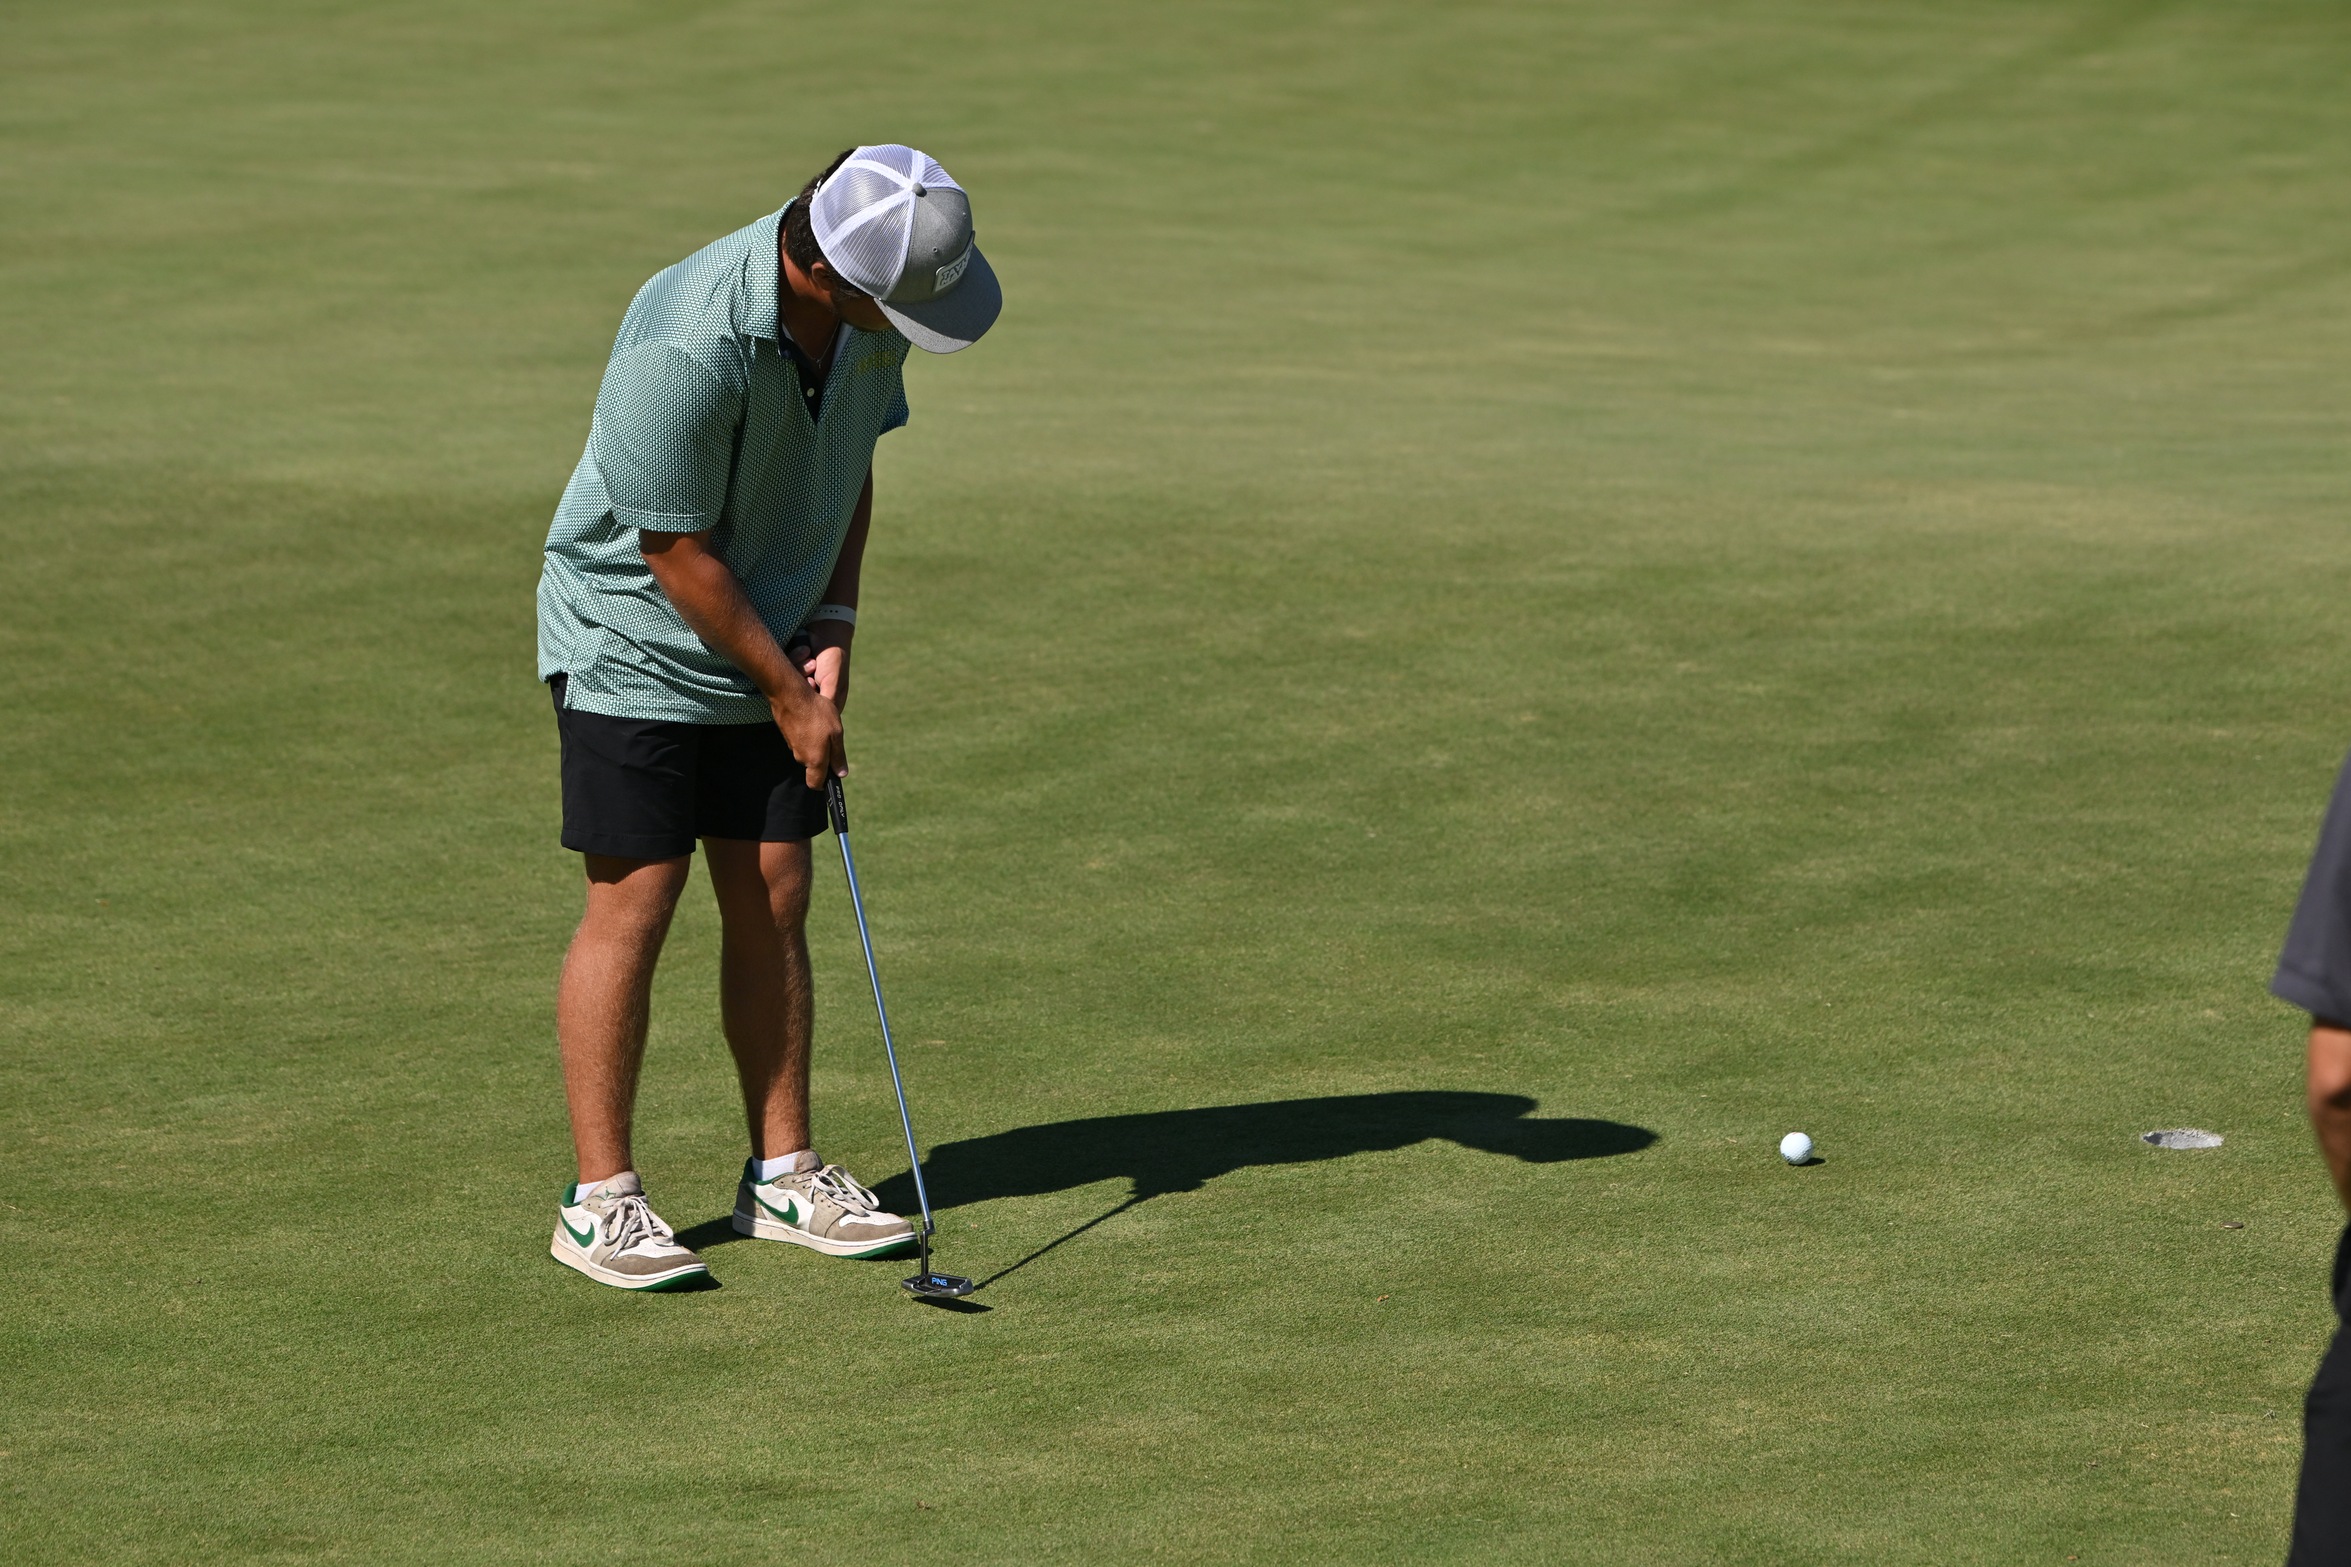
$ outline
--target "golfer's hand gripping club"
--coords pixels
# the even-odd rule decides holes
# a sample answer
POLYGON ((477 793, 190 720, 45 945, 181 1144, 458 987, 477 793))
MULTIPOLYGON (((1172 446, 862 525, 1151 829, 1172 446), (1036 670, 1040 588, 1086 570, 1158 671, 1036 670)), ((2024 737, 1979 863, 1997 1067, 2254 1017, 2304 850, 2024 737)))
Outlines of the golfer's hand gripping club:
POLYGON ((812 644, 804 633, 794 637, 784 650, 790 676, 769 695, 770 714, 796 760, 803 766, 809 788, 819 787, 822 779, 836 779, 846 770, 845 739, 839 707, 802 670, 802 665, 813 656, 812 644))

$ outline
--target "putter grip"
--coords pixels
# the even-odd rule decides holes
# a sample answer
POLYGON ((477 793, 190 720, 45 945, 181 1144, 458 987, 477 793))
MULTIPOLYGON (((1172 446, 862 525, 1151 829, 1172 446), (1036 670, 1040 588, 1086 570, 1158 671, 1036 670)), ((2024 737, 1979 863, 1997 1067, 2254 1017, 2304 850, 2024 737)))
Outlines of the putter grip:
POLYGON ((846 836, 848 827, 845 799, 841 778, 832 777, 827 780, 825 792, 828 814, 832 828, 836 835, 846 836))

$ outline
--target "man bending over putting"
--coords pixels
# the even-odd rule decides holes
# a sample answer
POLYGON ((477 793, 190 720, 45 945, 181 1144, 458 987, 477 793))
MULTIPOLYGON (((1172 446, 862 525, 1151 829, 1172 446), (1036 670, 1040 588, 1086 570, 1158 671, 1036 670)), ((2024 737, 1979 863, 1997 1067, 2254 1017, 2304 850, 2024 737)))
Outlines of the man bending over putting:
POLYGON ((912 1244, 913 1228, 812 1148, 808 1097, 813 995, 803 924, 811 884, 811 840, 825 827, 824 783, 846 769, 842 726, 877 437, 908 422, 901 370, 910 342, 938 354, 965 348, 989 328, 1001 304, 996 278, 973 244, 968 199, 935 161, 902 145, 845 152, 789 205, 655 275, 629 306, 601 384, 586 450, 558 507, 538 589, 539 675, 551 688, 560 738, 564 845, 584 855, 586 910, 562 968, 556 1015, 579 1173, 562 1198, 551 1248, 555 1259, 600 1282, 628 1289, 671 1289, 708 1272, 649 1206, 630 1151, 630 1127, 656 961, 699 839, 722 918, 721 1010, 745 1101, 751 1144, 732 1219, 737 1231, 838 1256, 874 1256, 912 1244))

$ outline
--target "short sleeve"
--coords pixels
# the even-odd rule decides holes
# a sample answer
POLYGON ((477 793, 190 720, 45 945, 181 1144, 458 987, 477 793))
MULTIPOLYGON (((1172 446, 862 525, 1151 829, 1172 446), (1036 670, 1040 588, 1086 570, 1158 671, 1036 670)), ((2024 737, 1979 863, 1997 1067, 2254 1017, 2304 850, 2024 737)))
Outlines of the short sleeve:
POLYGON ((613 515, 623 526, 661 532, 698 532, 718 524, 725 502, 741 405, 739 394, 683 351, 667 343, 648 343, 616 355, 608 365, 596 403, 592 444, 613 515))
POLYGON ((891 384, 877 436, 904 427, 909 423, 910 411, 905 397, 902 364, 891 371, 891 384))
POLYGON ((2270 989, 2274 995, 2318 1017, 2337 1022, 2351 1021, 2351 759, 2347 759, 2336 783, 2270 989))

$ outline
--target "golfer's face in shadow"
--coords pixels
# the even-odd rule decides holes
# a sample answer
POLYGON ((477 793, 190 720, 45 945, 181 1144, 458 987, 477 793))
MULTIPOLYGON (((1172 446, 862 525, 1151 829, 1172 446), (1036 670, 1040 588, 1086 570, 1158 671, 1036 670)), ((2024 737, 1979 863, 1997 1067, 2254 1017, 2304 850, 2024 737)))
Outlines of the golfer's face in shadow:
POLYGON ((896 330, 877 301, 840 278, 825 261, 819 260, 808 271, 809 280, 827 299, 836 316, 862 331, 873 333, 891 333, 896 330))

